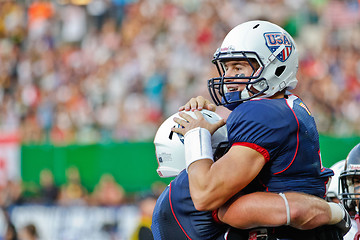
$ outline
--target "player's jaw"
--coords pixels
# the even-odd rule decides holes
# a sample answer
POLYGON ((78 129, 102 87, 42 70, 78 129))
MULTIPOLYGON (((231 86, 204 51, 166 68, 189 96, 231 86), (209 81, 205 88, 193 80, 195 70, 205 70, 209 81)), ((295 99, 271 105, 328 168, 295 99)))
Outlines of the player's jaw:
POLYGON ((241 84, 241 82, 247 82, 247 80, 243 79, 245 80, 238 80, 234 81, 234 79, 227 79, 226 81, 225 79, 225 84, 227 92, 232 92, 241 91, 245 89, 246 85, 247 84, 241 84))

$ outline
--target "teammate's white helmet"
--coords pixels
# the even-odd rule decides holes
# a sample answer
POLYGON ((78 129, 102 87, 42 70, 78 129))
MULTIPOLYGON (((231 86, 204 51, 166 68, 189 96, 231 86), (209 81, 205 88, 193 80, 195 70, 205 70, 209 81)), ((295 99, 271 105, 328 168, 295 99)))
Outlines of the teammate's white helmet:
POLYGON ((341 172, 343 171, 345 163, 345 160, 341 160, 330 167, 334 172, 334 176, 332 176, 328 187, 327 194, 327 198, 339 198, 339 177, 341 172))
POLYGON ((297 84, 296 74, 298 67, 298 53, 293 38, 282 28, 275 24, 265 21, 259 21, 257 20, 244 23, 237 26, 230 31, 225 38, 221 46, 214 54, 213 62, 216 66, 220 75, 219 77, 208 80, 208 86, 210 94, 214 101, 218 105, 227 105, 231 103, 240 103, 249 99, 259 97, 269 97, 280 91, 285 89, 290 90, 295 88, 297 84), (222 62, 229 60, 239 60, 242 59, 247 60, 254 70, 251 77, 242 75, 233 77, 224 77, 225 69, 222 62), (229 82, 229 78, 237 82, 231 84, 239 84, 239 80, 245 82, 246 87, 243 91, 227 93, 226 86, 229 82), (259 68, 255 67, 259 64, 259 68))
MULTIPOLYGON (((179 127, 180 125, 173 121, 174 116, 175 117, 181 118, 177 112, 171 116, 165 120, 159 128, 155 136, 154 140, 156 155, 158 163, 157 174, 158 172, 159 176, 164 178, 177 176, 182 170, 186 168, 185 160, 184 139, 183 135, 170 131, 172 127, 179 127)), ((225 125, 220 128, 213 134, 211 139, 214 156, 214 160, 215 160, 222 156, 226 150, 228 146, 227 130, 225 125)), ((214 112, 206 110, 202 110, 201 112, 206 120, 211 123, 215 123, 222 119, 219 115, 214 112)), ((195 118, 196 118, 195 112, 187 111, 186 113, 195 118)))

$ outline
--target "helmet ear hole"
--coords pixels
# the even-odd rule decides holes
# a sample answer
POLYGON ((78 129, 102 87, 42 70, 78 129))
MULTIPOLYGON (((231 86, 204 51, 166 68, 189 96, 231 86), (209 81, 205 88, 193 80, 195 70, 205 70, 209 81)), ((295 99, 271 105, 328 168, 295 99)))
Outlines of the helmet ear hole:
POLYGON ((280 66, 276 69, 275 74, 277 77, 281 77, 279 76, 285 71, 286 67, 285 65, 281 66, 280 66))

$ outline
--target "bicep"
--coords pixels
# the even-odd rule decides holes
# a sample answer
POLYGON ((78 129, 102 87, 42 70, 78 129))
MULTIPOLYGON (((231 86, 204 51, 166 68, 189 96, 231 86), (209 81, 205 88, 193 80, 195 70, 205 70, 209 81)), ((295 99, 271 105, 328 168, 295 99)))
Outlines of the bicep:
POLYGON ((265 160, 262 154, 255 150, 251 148, 243 146, 236 146, 231 147, 229 151, 212 166, 219 175, 224 177, 225 187, 229 193, 229 197, 231 197, 237 193, 249 184, 259 173, 265 164, 265 160))
POLYGON ((205 168, 199 167, 201 166, 190 169, 189 176, 190 192, 197 209, 206 210, 211 210, 219 207, 250 183, 258 174, 261 170, 265 163, 265 159, 262 154, 251 148, 243 146, 232 146, 226 154, 213 164, 205 161, 194 162, 193 164, 202 164, 205 168), (200 180, 197 176, 203 176, 200 180), (206 163, 208 167, 205 166, 206 163))

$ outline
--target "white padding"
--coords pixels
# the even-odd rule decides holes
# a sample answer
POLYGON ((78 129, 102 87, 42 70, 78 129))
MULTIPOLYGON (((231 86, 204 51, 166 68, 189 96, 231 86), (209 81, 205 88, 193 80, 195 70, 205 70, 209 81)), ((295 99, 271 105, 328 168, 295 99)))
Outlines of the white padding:
POLYGON ((184 138, 185 152, 186 170, 188 170, 188 167, 194 162, 203 159, 209 159, 213 160, 212 148, 211 143, 211 135, 209 131, 207 129, 198 127, 199 128, 196 128, 192 129, 185 134, 184 138))
POLYGON ((331 214, 331 218, 329 222, 330 225, 335 224, 339 222, 345 217, 345 213, 343 209, 339 204, 332 202, 328 202, 328 203, 330 207, 331 214))

